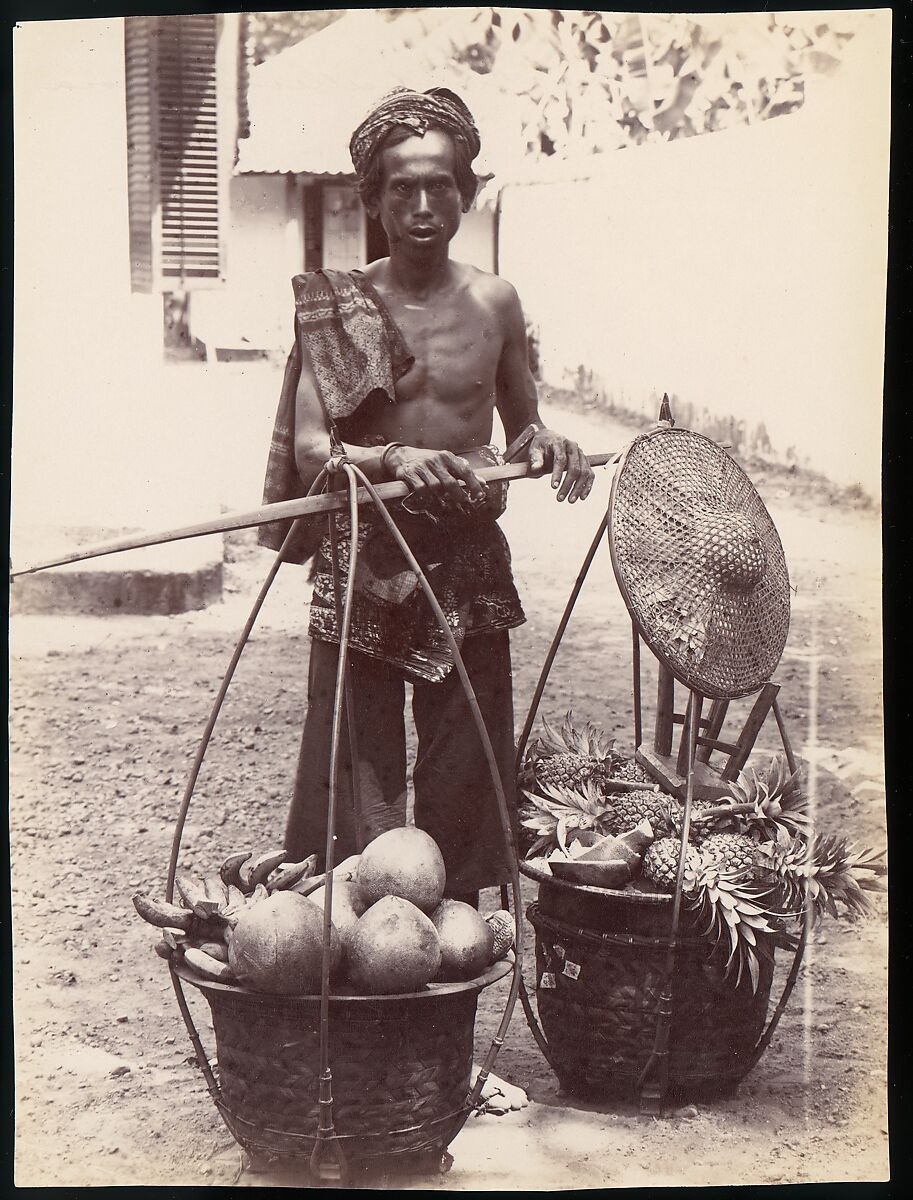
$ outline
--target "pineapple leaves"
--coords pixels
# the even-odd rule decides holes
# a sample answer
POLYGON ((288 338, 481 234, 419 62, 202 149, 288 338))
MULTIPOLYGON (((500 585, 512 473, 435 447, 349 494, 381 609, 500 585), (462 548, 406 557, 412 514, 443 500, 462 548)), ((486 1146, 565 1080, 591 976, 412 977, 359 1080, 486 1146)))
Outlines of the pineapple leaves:
POLYGON ((717 915, 715 911, 711 910, 708 922, 701 932, 701 937, 709 937, 712 933, 717 939, 719 931, 718 926, 719 924, 717 915))
POLYGON ((759 980, 760 970, 759 964, 757 956, 753 951, 749 951, 747 957, 751 983, 753 993, 757 992, 759 980))
POLYGON ((838 918, 841 904, 852 918, 865 915, 871 911, 871 904, 865 892, 881 890, 879 876, 884 873, 883 853, 874 854, 869 850, 851 851, 843 839, 831 835, 815 834, 809 839, 800 833, 788 838, 780 828, 774 840, 760 844, 759 851, 763 870, 774 878, 776 893, 788 915, 797 918, 808 908, 815 917, 827 914, 838 918))
POLYGON ((544 853, 550 846, 552 842, 551 836, 544 836, 537 839, 529 849, 526 856, 528 858, 535 858, 544 853))
POLYGON ((569 748, 543 715, 541 719, 541 723, 550 744, 547 748, 557 753, 566 752, 569 748))
POLYGON ((730 783, 730 791, 734 799, 737 803, 752 804, 753 800, 747 785, 748 778, 744 770, 739 773, 738 780, 730 783))
POLYGON ((756 831, 770 839, 780 840, 810 830, 811 824, 799 783, 799 772, 790 773, 783 756, 778 755, 771 760, 765 775, 761 778, 754 770, 742 769, 737 780, 729 784, 731 798, 738 804, 748 806, 748 810, 742 818, 747 832, 756 831))
POLYGON ((576 830, 590 830, 600 833, 609 832, 605 824, 611 812, 611 807, 596 785, 590 780, 585 781, 580 789, 545 783, 539 780, 537 792, 520 787, 527 802, 519 812, 522 825, 548 839, 545 845, 546 851, 560 848, 566 852, 568 842, 576 830))
POLYGON ((721 911, 725 914, 731 913, 738 905, 738 900, 721 888, 717 892, 717 901, 722 906, 721 911))
POLYGON ((700 935, 712 941, 717 948, 728 951, 723 972, 728 976, 735 975, 735 986, 738 987, 747 970, 753 992, 757 988, 760 975, 758 954, 761 949, 757 934, 776 936, 779 931, 776 924, 771 924, 768 918, 776 915, 758 902, 770 893, 748 883, 737 873, 705 861, 690 878, 686 892, 686 901, 699 917, 703 914, 705 921, 700 935))
POLYGON ((726 971, 729 972, 738 954, 739 948, 739 935, 737 930, 735 924, 729 922, 727 930, 730 941, 730 951, 726 963, 726 971))

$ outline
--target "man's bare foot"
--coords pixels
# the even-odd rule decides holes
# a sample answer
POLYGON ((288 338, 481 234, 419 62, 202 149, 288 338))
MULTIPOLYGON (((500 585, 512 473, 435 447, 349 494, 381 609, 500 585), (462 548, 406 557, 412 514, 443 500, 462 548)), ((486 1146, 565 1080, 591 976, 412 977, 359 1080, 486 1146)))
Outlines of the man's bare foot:
MULTIPOLYGON (((528 1105, 528 1097, 522 1089, 509 1083, 494 1073, 490 1073, 483 1086, 480 1097, 483 1107, 481 1111, 497 1115, 519 1110, 528 1105)), ((479 1074, 480 1066, 473 1064, 470 1085, 474 1086, 479 1074)))

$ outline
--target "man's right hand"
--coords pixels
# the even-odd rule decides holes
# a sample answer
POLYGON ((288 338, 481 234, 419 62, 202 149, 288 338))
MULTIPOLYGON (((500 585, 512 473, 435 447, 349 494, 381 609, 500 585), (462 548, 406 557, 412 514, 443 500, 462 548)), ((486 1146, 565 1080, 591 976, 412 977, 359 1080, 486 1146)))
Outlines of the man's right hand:
POLYGON ((391 449, 384 458, 384 464, 388 475, 393 479, 407 484, 418 497, 429 502, 440 501, 462 505, 467 503, 482 504, 489 494, 486 484, 475 475, 466 459, 449 451, 425 449, 400 445, 391 449))

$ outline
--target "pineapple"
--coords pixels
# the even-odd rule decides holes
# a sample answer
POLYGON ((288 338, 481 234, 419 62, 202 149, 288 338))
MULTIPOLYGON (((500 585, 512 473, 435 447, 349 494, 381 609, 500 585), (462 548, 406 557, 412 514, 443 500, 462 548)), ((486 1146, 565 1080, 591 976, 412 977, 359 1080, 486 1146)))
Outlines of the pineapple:
POLYGON ((756 842, 743 833, 715 833, 704 838, 699 848, 704 863, 715 865, 734 876, 744 876, 752 872, 756 862, 758 847, 756 842))
MULTIPOLYGON (((664 890, 674 892, 680 852, 680 840, 673 837, 664 837, 655 840, 645 853, 643 864, 643 876, 664 890)), ((686 876, 698 870, 701 864, 701 854, 689 844, 686 849, 685 870, 686 876)))
POLYGON ((649 821, 657 838, 672 833, 668 797, 657 791, 642 790, 624 793, 612 797, 611 808, 606 824, 609 832, 618 835, 634 828, 645 818, 649 821))
POLYGON ((537 776, 539 782, 546 786, 557 786, 569 788, 579 787, 590 780, 598 779, 603 765, 594 757, 571 753, 563 753, 544 759, 540 764, 537 776))
POLYGON ((618 759, 603 734, 588 722, 580 730, 573 725, 572 713, 568 712, 559 731, 555 731, 543 717, 542 724, 544 732, 531 747, 527 760, 533 771, 536 782, 544 787, 580 788, 588 781, 600 784, 608 777, 610 765, 618 759))
POLYGON ((864 892, 884 890, 877 877, 885 874, 884 851, 876 854, 870 850, 854 851, 848 848, 844 840, 832 835, 816 835, 809 841, 798 835, 791 839, 783 833, 777 842, 764 843, 758 847, 759 868, 777 890, 779 906, 797 917, 808 909, 813 919, 827 913, 838 916, 836 904, 839 900, 853 916, 862 915, 870 911, 870 904, 864 892))
POLYGON ((635 783, 643 783, 652 787, 652 780, 646 769, 633 758, 628 760, 624 760, 614 769, 612 779, 635 783))
MULTIPOLYGON (((725 801, 695 799, 692 800, 688 840, 696 846, 700 846, 710 835, 732 831, 734 827, 732 818, 727 813, 718 811, 722 807, 730 807, 725 801), (707 817, 703 814, 716 811, 716 816, 707 817)), ((670 805, 670 816, 673 833, 680 836, 683 827, 684 804, 674 799, 670 805)))
POLYGON ((540 785, 541 794, 528 791, 523 792, 529 803, 520 810, 520 824, 537 835, 526 853, 528 859, 547 853, 558 847, 566 850, 568 841, 575 832, 583 830, 604 834, 608 832, 606 822, 610 809, 605 799, 592 781, 587 781, 580 790, 540 785))

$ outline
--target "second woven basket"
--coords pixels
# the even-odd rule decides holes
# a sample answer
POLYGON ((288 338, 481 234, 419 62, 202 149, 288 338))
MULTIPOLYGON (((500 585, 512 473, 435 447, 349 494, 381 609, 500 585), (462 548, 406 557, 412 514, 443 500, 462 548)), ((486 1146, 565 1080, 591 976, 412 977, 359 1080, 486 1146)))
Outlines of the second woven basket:
MULTIPOLYGON (((535 874, 540 883, 539 901, 530 905, 527 914, 536 931, 536 998, 541 1025, 548 1042, 550 1062, 566 1092, 637 1099, 639 1080, 654 1048, 672 897, 567 884, 535 874)), ((759 983, 754 993, 746 977, 738 986, 724 973, 725 960, 683 922, 674 972, 669 1055, 668 1097, 680 1100, 730 1093, 752 1067, 756 1045, 764 1030, 773 975, 774 945, 765 946, 771 957, 762 957, 759 983)))

